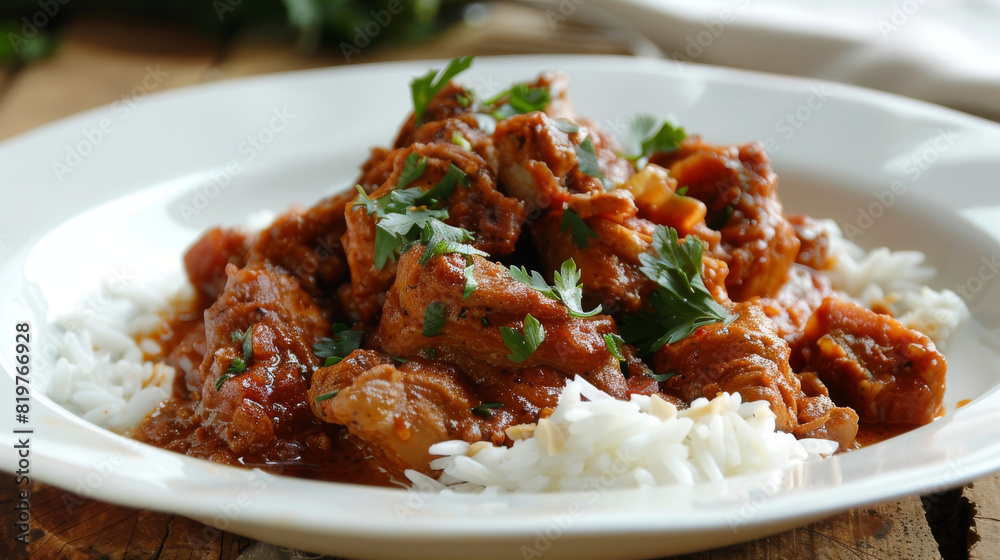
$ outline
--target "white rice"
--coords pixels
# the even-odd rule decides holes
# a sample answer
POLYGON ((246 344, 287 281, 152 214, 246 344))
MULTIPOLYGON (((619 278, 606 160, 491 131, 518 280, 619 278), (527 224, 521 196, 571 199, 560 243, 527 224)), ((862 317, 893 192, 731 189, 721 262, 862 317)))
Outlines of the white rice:
POLYGON ((843 237, 837 223, 831 220, 821 220, 830 240, 830 253, 835 265, 824 272, 841 297, 870 308, 877 306, 885 307, 905 326, 923 333, 933 340, 939 348, 945 348, 948 341, 969 317, 969 311, 963 300, 952 290, 935 291, 925 285, 937 276, 936 269, 925 264, 925 254, 918 251, 891 251, 884 246, 868 252, 843 237))
POLYGON ((162 351, 157 341, 147 337, 162 323, 161 313, 169 309, 171 303, 164 294, 174 294, 175 301, 193 298, 193 291, 182 278, 173 278, 149 286, 123 285, 113 289, 103 285, 99 306, 76 311, 57 320, 51 334, 57 342, 57 349, 47 388, 47 395, 54 401, 73 413, 99 426, 123 433, 133 429, 165 399, 170 396, 175 373, 172 367, 158 362, 162 357, 162 351))
POLYGON ((742 404, 740 394, 722 393, 711 400, 699 398, 683 411, 658 396, 633 395, 630 401, 618 401, 594 387, 578 376, 567 383, 551 416, 521 430, 529 435, 507 447, 453 440, 431 446, 430 453, 444 456, 431 462, 431 468, 443 471, 438 481, 411 469, 405 475, 420 489, 482 492, 488 488, 508 492, 576 491, 597 487, 609 489, 717 482, 730 477, 791 467, 827 456, 838 450, 837 442, 818 439, 800 439, 775 429, 775 416, 765 400, 742 404))

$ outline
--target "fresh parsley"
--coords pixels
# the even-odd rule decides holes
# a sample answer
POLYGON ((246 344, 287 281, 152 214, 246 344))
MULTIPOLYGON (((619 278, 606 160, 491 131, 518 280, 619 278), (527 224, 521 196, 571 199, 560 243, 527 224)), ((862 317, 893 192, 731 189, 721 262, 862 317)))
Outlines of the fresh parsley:
POLYGON ((574 134, 579 132, 580 130, 579 126, 570 121, 566 119, 554 119, 553 122, 553 126, 559 130, 568 134, 574 134))
POLYGON ((318 358, 325 359, 324 366, 331 366, 345 358, 352 352, 360 347, 363 331, 350 329, 345 323, 335 323, 332 328, 332 338, 323 337, 312 345, 314 353, 318 358))
POLYGON ((421 264, 425 264, 432 256, 448 253, 460 253, 470 257, 474 255, 489 256, 464 242, 474 240, 472 232, 443 223, 448 217, 448 211, 443 207, 458 184, 468 187, 468 177, 453 163, 439 182, 427 191, 417 187, 401 189, 398 185, 405 185, 420 177, 427 163, 412 153, 408 156, 396 188, 376 199, 371 198, 358 185, 359 199, 354 205, 364 207, 370 216, 374 216, 376 223, 374 258, 376 268, 381 271, 389 260, 395 260, 411 244, 419 241, 427 247, 421 258, 421 264))
POLYGON ((439 336, 441 328, 446 324, 445 309, 445 304, 442 302, 433 302, 426 308, 424 318, 422 329, 423 336, 428 337, 439 336))
POLYGON ((576 149, 576 153, 578 160, 578 168, 581 173, 593 177, 603 180, 604 176, 599 164, 592 139, 588 135, 576 149))
POLYGON ((601 305, 590 311, 582 311, 582 286, 579 282, 582 274, 578 269, 573 259, 568 259, 562 263, 560 270, 553 272, 553 285, 549 285, 538 271, 529 271, 524 267, 511 266, 509 273, 513 279, 524 284, 550 298, 562 302, 567 308, 570 314, 575 317, 590 317, 600 313, 602 309, 601 305))
POLYGON ((725 206, 721 212, 711 220, 711 223, 707 224, 711 229, 718 231, 724 228, 731 218, 734 212, 734 207, 732 204, 725 206))
POLYGON ((329 400, 335 397, 339 394, 340 390, 336 390, 320 395, 315 398, 315 402, 317 403, 329 400))
POLYGON ((471 56, 465 56, 452 59, 442 71, 432 70, 422 77, 414 79, 411 83, 411 92, 414 106, 415 122, 416 126, 423 124, 423 118, 427 107, 432 98, 454 77, 470 67, 475 57, 471 56))
POLYGON ((501 333, 504 343, 511 352, 507 357, 512 361, 516 363, 525 362, 544 340, 546 334, 543 326, 529 312, 524 319, 523 333, 517 331, 509 327, 501 327, 501 333))
POLYGON ((640 254, 641 272, 660 286, 648 297, 653 311, 642 310, 636 315, 624 317, 621 333, 625 341, 636 345, 642 356, 650 353, 669 343, 674 343, 686 337, 702 326, 718 322, 729 322, 736 318, 716 302, 705 286, 701 276, 703 243, 694 236, 687 236, 680 245, 676 230, 658 225, 654 231, 652 251, 640 254))
POLYGON ((599 238, 598 234, 582 219, 578 213, 571 209, 565 208, 560 221, 560 230, 565 231, 569 230, 574 243, 577 247, 582 249, 587 247, 591 238, 599 238))
POLYGON ((407 157, 404 163, 404 166, 396 185, 396 189, 403 189, 415 180, 421 177, 425 171, 427 163, 426 157, 422 157, 415 152, 411 152, 407 157))
POLYGON ((646 114, 641 114, 634 117, 630 125, 630 133, 625 143, 626 152, 625 157, 631 161, 637 169, 642 169, 646 164, 650 156, 658 152, 670 151, 679 148, 680 144, 686 137, 686 133, 683 128, 666 121, 661 123, 653 116, 646 114))
POLYGON ((231 341, 240 343, 242 352, 242 358, 238 357, 234 358, 223 374, 216 380, 215 387, 217 391, 221 390, 222 385, 229 379, 245 372, 247 368, 252 364, 252 332, 254 325, 252 325, 244 331, 236 330, 231 332, 231 341))
POLYGON ((468 298, 478 287, 478 283, 475 274, 475 269, 474 264, 470 263, 465 267, 463 272, 465 280, 465 284, 463 294, 463 300, 468 298))
POLYGON ((613 333, 604 335, 606 346, 610 354, 617 359, 619 370, 626 374, 626 377, 628 377, 626 365, 626 359, 623 352, 623 341, 622 337, 615 333, 613 333))
POLYGON ((609 334, 605 334, 604 339, 608 350, 610 354, 620 361, 625 361, 622 346, 624 341, 623 341, 622 337, 614 333, 609 334))
POLYGON ((652 370, 648 369, 644 373, 646 376, 651 378, 655 381, 659 382, 663 382, 668 380, 675 376, 680 375, 676 372, 671 371, 661 374, 655 374, 652 370))
POLYGON ((472 146, 468 140, 461 134, 455 130, 452 135, 451 142, 456 145, 468 151, 472 151, 472 146))
POLYGON ((470 409, 472 413, 485 419, 492 419, 493 415, 492 409, 503 408, 503 403, 495 402, 481 404, 470 409))
POLYGON ((521 114, 544 110, 552 99, 548 88, 534 87, 524 84, 516 84, 483 103, 484 106, 491 109, 491 114, 495 119, 500 120, 517 114, 521 114))

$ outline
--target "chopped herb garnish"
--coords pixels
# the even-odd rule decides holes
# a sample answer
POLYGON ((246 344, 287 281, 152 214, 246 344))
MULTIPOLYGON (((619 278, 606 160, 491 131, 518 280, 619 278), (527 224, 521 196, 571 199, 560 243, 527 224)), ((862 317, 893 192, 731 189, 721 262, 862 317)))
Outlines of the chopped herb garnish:
POLYGON ((421 177, 426 170, 427 158, 421 156, 415 152, 411 152, 407 157, 404 163, 404 167, 396 184, 396 189, 403 189, 415 180, 421 177))
POLYGON ((460 93, 456 95, 456 100, 460 106, 464 108, 468 108, 472 104, 473 100, 472 96, 464 93, 460 93))
POLYGON ((468 298, 478 287, 478 283, 475 276, 475 269, 474 264, 469 263, 464 270, 465 283, 463 295, 463 300, 468 298))
POLYGON ((609 353, 620 361, 625 361, 622 349, 623 339, 618 334, 612 333, 610 334, 605 334, 604 339, 609 353))
POLYGON ((423 124, 423 119, 427 106, 433 97, 455 76, 470 67, 474 59, 473 55, 453 58, 441 72, 432 70, 423 77, 414 79, 411 83, 411 92, 414 105, 415 123, 417 127, 423 124))
POLYGON ((689 189, 689 186, 685 185, 685 186, 678 188, 675 194, 679 196, 686 196, 687 193, 689 189))
POLYGON ((553 126, 559 130, 568 134, 574 134, 579 132, 580 128, 575 124, 568 120, 564 119, 555 119, 553 122, 553 126))
POLYGON ((718 231, 724 228, 734 213, 734 208, 732 204, 725 206, 720 214, 717 215, 708 226, 712 229, 718 231))
POLYGON ((574 243, 577 247, 582 249, 588 246, 590 238, 596 238, 600 236, 580 217, 578 213, 571 209, 567 208, 563 212, 560 224, 560 230, 563 231, 569 230, 574 243))
MULTIPOLYGON (((448 210, 442 208, 458 183, 468 187, 468 176, 452 163, 442 180, 425 192, 420 187, 397 188, 376 199, 371 199, 359 185, 359 199, 354 205, 364 207, 370 216, 374 216, 376 221, 374 259, 376 268, 381 271, 389 260, 394 260, 413 243, 419 241, 428 246, 421 258, 421 264, 425 264, 432 256, 448 253, 489 256, 464 242, 473 240, 473 233, 447 224, 442 221, 448 218, 448 210)), ((411 153, 400 179, 413 180, 423 173, 420 162, 411 153)))
POLYGON ((444 177, 433 187, 422 194, 414 200, 414 206, 439 206, 449 199, 457 183, 461 183, 464 187, 469 188, 468 178, 463 171, 453 164, 450 164, 449 168, 444 177))
POLYGON ((455 253, 465 255, 469 259, 475 255, 486 257, 490 255, 465 242, 474 240, 472 233, 464 229, 451 226, 440 221, 435 220, 427 223, 421 232, 420 240, 426 247, 419 261, 422 266, 431 258, 442 254, 455 253))
POLYGON ((582 310, 582 286, 579 282, 582 274, 578 269, 573 259, 568 259, 562 263, 560 270, 553 273, 554 285, 549 285, 538 271, 529 271, 524 267, 510 267, 510 273, 511 277, 550 298, 561 302, 567 307, 570 314, 575 317, 591 317, 601 312, 601 306, 586 312, 582 310))
POLYGON ((423 336, 428 337, 438 336, 446 321, 445 312, 445 304, 442 302, 433 302, 426 308, 422 330, 423 336))
POLYGON ((252 325, 244 331, 235 330, 231 332, 231 341, 240 343, 243 356, 234 358, 223 374, 216 381, 215 386, 217 391, 221 390, 222 385, 229 379, 245 372, 247 368, 252 362, 252 332, 254 325, 252 325))
POLYGON ((408 361, 406 358, 394 356, 391 358, 398 363, 402 364, 407 362, 408 361))
POLYGON ((451 142, 466 150, 471 151, 472 147, 470 143, 463 135, 456 131, 452 134, 451 142))
POLYGON ((521 114, 544 110, 548 105, 551 99, 550 93, 547 88, 533 87, 526 84, 517 84, 484 102, 484 106, 492 109, 491 114, 495 119, 500 120, 517 114, 521 114))
POLYGON ((314 353, 318 358, 325 359, 324 366, 334 365, 360 347, 363 331, 350 329, 345 323, 335 323, 332 328, 332 338, 322 338, 312 345, 314 353))
POLYGON ((610 354, 617 359, 619 370, 624 373, 626 377, 628 377, 627 368, 622 346, 624 342, 620 335, 614 333, 604 335, 606 346, 610 354))
POLYGON ((426 354, 429 359, 434 359, 436 354, 436 349, 432 347, 428 347, 424 349, 424 350, 426 354))
POLYGON ((680 375, 676 372, 672 372, 672 371, 661 374, 656 374, 651 370, 647 369, 644 373, 647 377, 649 377, 658 382, 662 382, 666 381, 675 376, 680 375))
POLYGON ((626 152, 625 157, 633 162, 637 169, 642 169, 648 161, 649 157, 655 153, 677 149, 686 137, 686 133, 683 128, 666 121, 659 123, 655 117, 645 114, 635 116, 630 126, 630 134, 625 143, 626 152))
POLYGON ((487 316, 483 316, 481 322, 484 327, 486 327, 490 326, 490 322, 487 316))
POLYGON ((598 161, 592 139, 589 135, 576 150, 579 171, 584 174, 590 176, 603 180, 604 176, 598 161))
POLYGON ((688 236, 679 244, 676 230, 658 225, 654 231, 652 251, 640 255, 641 272, 661 286, 648 297, 654 311, 642 310, 636 315, 624 317, 621 333, 625 341, 636 345, 642 356, 651 353, 665 344, 676 342, 686 337, 702 326, 718 322, 729 322, 736 318, 716 302, 705 286, 701 276, 703 243, 694 236, 688 236))
POLYGON ((512 353, 507 356, 512 362, 520 363, 528 359, 544 340, 545 336, 545 331, 541 324, 531 314, 527 314, 524 320, 523 334, 509 327, 501 327, 502 338, 506 346, 512 353))
POLYGON ((471 412, 485 419, 491 419, 493 415, 492 409, 503 408, 503 403, 495 402, 485 403, 471 408, 471 412))
POLYGON ((335 397, 339 394, 340 390, 336 390, 331 392, 320 395, 315 398, 315 402, 317 403, 329 400, 335 397))

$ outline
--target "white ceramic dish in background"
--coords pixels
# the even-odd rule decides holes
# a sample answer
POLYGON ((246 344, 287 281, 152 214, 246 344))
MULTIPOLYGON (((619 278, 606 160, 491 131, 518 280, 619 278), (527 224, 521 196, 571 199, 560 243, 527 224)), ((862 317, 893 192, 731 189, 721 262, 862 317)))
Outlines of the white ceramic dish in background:
MULTIPOLYGON (((1000 125, 919 102, 849 87, 689 65, 611 57, 517 57, 478 60, 460 79, 487 94, 509 82, 530 79, 542 69, 564 69, 570 76, 577 110, 614 130, 636 112, 670 115, 716 144, 763 140, 770 146, 787 209, 857 224, 861 211, 876 216, 855 239, 863 245, 922 249, 942 272, 937 287, 969 286, 974 319, 949 349, 948 414, 937 422, 880 444, 823 461, 791 474, 730 485, 721 492, 670 489, 497 497, 425 496, 402 491, 268 476, 197 460, 133 442, 83 422, 35 392, 31 412, 31 477, 105 501, 182 514, 247 536, 302 549, 360 558, 522 558, 534 551, 554 559, 643 558, 716 547, 781 531, 856 506, 957 485, 1000 468, 1000 369, 996 339, 1000 311, 991 264, 1000 252, 1000 192, 993 183, 1000 174, 1000 125), (899 180, 893 200, 884 193, 899 180)), ((178 268, 183 248, 210 224, 242 222, 249 212, 310 203, 335 190, 349 187, 369 146, 388 143, 409 105, 408 81, 440 61, 351 67, 259 77, 170 92, 142 100, 128 115, 104 107, 33 131, 0 146, 5 204, 1 207, 0 340, 3 396, 13 395, 11 371, 16 322, 32 322, 35 389, 45 384, 45 357, 54 342, 43 337, 41 326, 99 289, 101 279, 142 282, 178 268), (61 175, 70 150, 90 153, 61 175), (259 137, 260 150, 248 148, 247 137, 259 137), (95 134, 103 119, 110 132, 95 134)), ((0 414, 0 468, 15 470, 13 412, 0 414)))

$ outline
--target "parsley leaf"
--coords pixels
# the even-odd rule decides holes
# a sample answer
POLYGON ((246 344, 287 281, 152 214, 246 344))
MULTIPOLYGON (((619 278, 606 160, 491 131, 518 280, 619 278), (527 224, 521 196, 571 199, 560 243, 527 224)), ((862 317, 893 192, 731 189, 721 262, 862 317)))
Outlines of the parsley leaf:
POLYGON ((411 83, 411 93, 414 105, 415 123, 416 127, 423 124, 423 119, 427 106, 433 97, 455 76, 470 67, 475 57, 471 56, 463 56, 452 59, 442 71, 432 70, 423 77, 414 79, 411 83))
POLYGON ((677 372, 669 371, 663 374, 656 374, 651 370, 647 369, 644 373, 647 377, 649 377, 658 382, 662 382, 666 381, 675 376, 679 375, 677 372))
POLYGON ((503 403, 495 402, 481 404, 470 409, 472 413, 477 415, 485 419, 491 419, 493 415, 492 409, 503 408, 503 403))
POLYGON ((422 330, 423 336, 428 337, 438 336, 446 321, 445 312, 445 304, 442 302, 433 302, 426 308, 424 318, 422 330))
POLYGON ((604 335, 606 346, 610 354, 617 359, 619 370, 624 373, 627 378, 628 374, 626 366, 626 359, 623 352, 623 341, 622 337, 615 333, 614 333, 604 335))
POLYGON ((567 308, 571 316, 578 317, 591 317, 603 311, 601 306, 587 312, 582 310, 582 290, 579 282, 581 274, 572 258, 563 262, 559 271, 553 272, 554 284, 550 286, 538 271, 529 271, 524 267, 511 266, 509 273, 513 279, 524 284, 549 298, 562 302, 567 308))
POLYGON ((507 347, 512 353, 507 356, 510 360, 516 363, 524 362, 539 346, 544 341, 545 335, 544 327, 529 313, 524 320, 523 334, 509 327, 501 327, 501 333, 503 341, 507 347))
POLYGON ((470 258, 474 255, 489 257, 488 253, 480 250, 465 242, 474 240, 472 233, 462 228, 451 226, 435 219, 426 223, 421 231, 420 240, 426 247, 419 261, 422 266, 434 256, 450 253, 458 253, 470 258))
POLYGON ((580 217, 578 213, 571 209, 564 209, 560 223, 560 230, 563 231, 569 230, 574 243, 577 247, 582 249, 588 246, 590 238, 596 238, 600 236, 580 217))
POLYGON ((659 123, 655 117, 647 114, 640 114, 635 117, 630 125, 630 134, 626 142, 626 159, 632 160, 637 170, 645 167, 649 157, 655 153, 677 149, 686 137, 686 133, 683 128, 666 121, 659 123))
POLYGON ((560 118, 553 120, 553 126, 559 130, 568 134, 574 134, 579 132, 580 128, 575 124, 569 120, 560 118))
POLYGON ((320 395, 315 398, 315 402, 317 403, 325 401, 331 399, 335 397, 339 394, 340 390, 336 390, 331 392, 320 395))
POLYGON ((553 273, 553 287, 558 299, 566 305, 571 315, 575 317, 591 317, 601 312, 603 308, 599 305, 593 310, 586 312, 582 310, 582 285, 580 281, 582 274, 578 269, 573 259, 568 259, 562 263, 560 270, 553 273))
POLYGON ((514 115, 528 113, 536 111, 544 111, 551 99, 551 94, 547 88, 533 87, 523 83, 517 84, 484 102, 484 106, 493 108, 491 114, 495 119, 500 120, 514 115))
POLYGON ((217 380, 215 384, 216 391, 220 391, 223 384, 229 379, 245 372, 247 368, 252 362, 252 332, 254 325, 252 325, 244 331, 235 330, 231 332, 231 341, 240 343, 243 354, 242 358, 238 357, 234 358, 223 374, 217 380))
POLYGON ((463 171, 453 164, 450 164, 449 168, 444 177, 433 187, 425 192, 415 199, 414 204, 418 206, 427 205, 437 205, 442 204, 449 199, 457 183, 461 183, 464 187, 468 188, 468 178, 463 171))
POLYGON ((623 341, 622 337, 614 333, 609 334, 605 334, 604 339, 609 353, 620 361, 625 361, 626 358, 624 357, 622 347, 624 341, 623 341))
POLYGON ((463 295, 463 300, 468 298, 478 287, 478 283, 475 276, 475 269, 474 264, 470 263, 465 267, 464 271, 465 283, 463 295))
MULTIPOLYGON (((488 256, 489 255, 463 242, 474 240, 472 232, 443 223, 449 216, 447 209, 440 207, 449 199, 458 183, 468 188, 468 176, 452 163, 443 178, 427 192, 418 187, 397 188, 376 199, 370 198, 359 185, 359 199, 354 206, 363 206, 370 216, 375 216, 376 228, 374 255, 374 265, 381 271, 389 260, 393 261, 411 244, 419 240, 427 246, 419 262, 423 265, 433 256, 448 253, 488 256)), ((426 163, 425 158, 418 160, 415 153, 410 153, 401 174, 399 184, 406 184, 422 175, 426 163)))
POLYGON ((583 140, 580 146, 576 148, 576 153, 578 160, 578 166, 580 173, 600 179, 604 179, 603 173, 599 165, 592 139, 589 136, 583 140))
POLYGON ((360 347, 363 331, 350 329, 345 323, 335 323, 332 328, 332 338, 323 337, 312 345, 313 352, 319 358, 325 358, 324 366, 334 365, 360 347))
POLYGON ((396 184, 396 189, 403 189, 413 181, 422 176, 426 168, 427 162, 427 158, 421 156, 415 152, 411 152, 407 157, 404 163, 404 167, 396 184))
POLYGON ((625 341, 636 345, 642 355, 655 351, 665 344, 674 343, 686 337, 702 326, 718 322, 730 322, 736 318, 715 301, 705 286, 701 277, 702 261, 702 242, 694 236, 688 236, 679 244, 676 230, 658 225, 654 231, 652 252, 640 254, 641 272, 661 286, 648 297, 654 311, 642 310, 636 315, 624 317, 621 333, 625 341))

